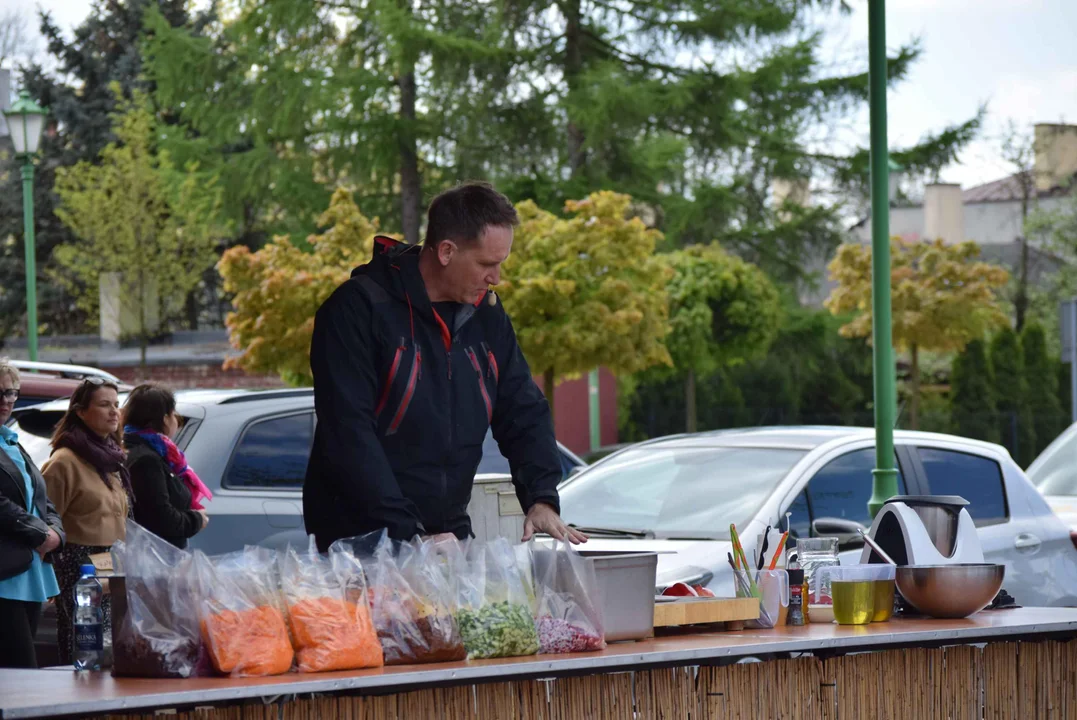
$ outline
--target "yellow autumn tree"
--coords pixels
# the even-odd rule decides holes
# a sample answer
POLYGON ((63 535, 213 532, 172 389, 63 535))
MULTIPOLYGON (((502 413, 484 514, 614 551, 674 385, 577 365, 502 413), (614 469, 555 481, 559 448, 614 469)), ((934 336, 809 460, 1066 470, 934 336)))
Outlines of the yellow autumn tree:
MULTIPOLYGON (((909 353, 911 380, 909 412, 910 427, 918 427, 921 351, 960 352, 970 341, 983 338, 989 330, 1007 325, 1008 318, 1001 305, 999 294, 1009 280, 1007 271, 998 266, 980 261, 980 248, 974 241, 948 245, 939 240, 932 242, 910 242, 895 237, 891 241, 892 335, 895 348, 909 353)), ((872 330, 871 290, 872 286, 871 248, 865 245, 847 244, 840 247, 829 267, 831 281, 838 283, 824 305, 834 314, 853 314, 854 318, 840 329, 844 337, 870 337, 872 330)))
POLYGON ((654 252, 662 233, 647 227, 643 221, 629 215, 630 196, 606 191, 594 193, 584 200, 566 202, 566 219, 553 215, 527 200, 517 205, 521 223, 516 231, 511 255, 503 267, 502 282, 498 290, 513 321, 520 344, 533 372, 543 375, 545 394, 552 404, 555 382, 605 365, 615 373, 632 373, 658 364, 672 364, 664 340, 669 330, 667 284, 673 272, 654 252))
POLYGON ((353 268, 370 260, 379 221, 365 218, 346 189, 338 189, 332 196, 329 207, 317 220, 324 233, 308 237, 310 252, 298 246, 287 236, 278 236, 256 253, 241 245, 228 250, 217 265, 226 291, 234 293, 233 308, 226 321, 232 345, 243 352, 226 364, 257 373, 276 373, 292 385, 311 385, 313 380, 309 364, 309 351, 316 310, 348 276, 353 268))

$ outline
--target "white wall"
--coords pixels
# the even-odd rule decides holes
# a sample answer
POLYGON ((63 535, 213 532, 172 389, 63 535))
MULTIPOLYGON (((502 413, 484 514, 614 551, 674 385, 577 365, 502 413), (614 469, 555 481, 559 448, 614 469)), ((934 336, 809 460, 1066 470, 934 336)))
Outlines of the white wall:
MULTIPOLYGON (((1019 201, 964 204, 965 237, 981 245, 1002 244, 1012 243, 1021 233, 1021 206, 1019 201)), ((921 206, 890 208, 891 235, 899 236, 907 240, 930 239, 924 237, 924 211, 921 206)), ((1064 203, 1074 201, 1067 198, 1041 198, 1038 206, 1040 210, 1049 211, 1062 207, 1064 203)), ((853 231, 853 235, 862 243, 870 243, 870 220, 853 231)))

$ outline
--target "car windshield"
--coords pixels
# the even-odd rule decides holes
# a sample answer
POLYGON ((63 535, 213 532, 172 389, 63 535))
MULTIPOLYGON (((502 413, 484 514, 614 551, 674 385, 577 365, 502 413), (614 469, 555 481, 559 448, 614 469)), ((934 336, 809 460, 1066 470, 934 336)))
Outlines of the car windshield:
POLYGON ((623 452, 582 473, 560 489, 562 514, 566 521, 581 527, 633 530, 651 533, 658 537, 728 538, 731 522, 743 527, 755 514, 791 469, 806 453, 801 450, 774 448, 643 445, 623 452))

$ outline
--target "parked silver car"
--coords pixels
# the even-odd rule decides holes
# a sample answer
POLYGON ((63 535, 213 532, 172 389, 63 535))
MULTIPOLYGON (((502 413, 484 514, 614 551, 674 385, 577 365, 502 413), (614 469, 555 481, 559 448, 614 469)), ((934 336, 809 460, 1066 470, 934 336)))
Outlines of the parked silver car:
POLYGON ((1028 468, 1027 473, 1029 478, 1045 497, 1052 510, 1070 527, 1073 534, 1077 539, 1077 422, 1057 437, 1036 459, 1028 468))
MULTIPOLYGON (((873 429, 794 427, 720 431, 668 437, 631 446, 593 464, 564 482, 560 488, 563 518, 591 533, 590 551, 659 551, 659 586, 678 581, 703 584, 724 597, 735 593, 726 557, 731 548, 729 526, 734 522, 748 552, 768 524, 777 527, 790 512, 792 533, 797 537, 845 535, 841 562, 857 563, 862 546, 849 523, 870 526, 867 502, 871 494, 875 457, 873 429)), ((946 435, 899 431, 894 433, 901 495, 959 495, 967 500, 987 561, 1006 565, 1005 589, 1023 606, 1077 606, 1077 552, 1068 530, 1002 446, 946 435)))
MULTIPOLYGON (((190 541, 190 546, 212 554, 241 549, 246 543, 281 549, 288 544, 303 546, 307 543, 302 514, 302 485, 312 444, 315 421, 313 392, 309 389, 286 389, 266 391, 228 390, 194 390, 177 392, 177 412, 186 420, 175 441, 215 497, 207 507, 213 521, 190 541)), ((67 406, 65 399, 23 409, 12 423, 32 458, 40 465, 49 458, 48 436, 67 406)), ((509 466, 489 432, 475 481, 509 480, 509 466)), ((584 462, 559 443, 563 473, 567 477, 584 462)))

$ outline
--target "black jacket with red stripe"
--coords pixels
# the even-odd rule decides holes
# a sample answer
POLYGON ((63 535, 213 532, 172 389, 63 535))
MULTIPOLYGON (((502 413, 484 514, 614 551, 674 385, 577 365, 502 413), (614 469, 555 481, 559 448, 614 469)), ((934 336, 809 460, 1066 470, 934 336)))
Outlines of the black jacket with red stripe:
POLYGON ((448 328, 431 305, 418 266, 419 248, 379 237, 373 261, 356 269, 317 312, 311 346, 317 425, 304 488, 304 515, 307 532, 314 534, 322 551, 334 540, 385 528, 397 540, 448 531, 464 539, 471 529, 467 508, 486 433, 490 426, 504 456, 509 460, 517 495, 525 511, 538 500, 559 509, 557 486, 562 476, 549 405, 533 379, 503 306, 484 297, 474 306, 461 306, 448 328))

